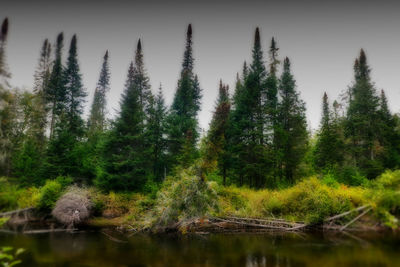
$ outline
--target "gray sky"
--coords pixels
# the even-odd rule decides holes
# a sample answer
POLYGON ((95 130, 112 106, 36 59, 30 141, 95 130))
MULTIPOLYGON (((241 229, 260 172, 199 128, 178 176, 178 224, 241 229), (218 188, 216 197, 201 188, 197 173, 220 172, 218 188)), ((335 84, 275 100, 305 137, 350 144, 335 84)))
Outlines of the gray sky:
POLYGON ((179 76, 185 41, 185 32, 188 22, 193 24, 195 67, 203 91, 202 110, 199 117, 201 128, 208 128, 216 97, 219 79, 230 85, 232 93, 236 74, 240 71, 244 60, 249 60, 255 27, 259 25, 266 58, 270 40, 273 35, 278 42, 280 57, 288 56, 292 62, 293 70, 302 99, 306 102, 308 119, 313 129, 319 126, 322 94, 325 90, 332 101, 352 82, 352 64, 361 47, 365 49, 372 69, 372 76, 378 89, 385 89, 392 111, 400 112, 400 4, 395 1, 341 1, 281 1, 251 1, 182 1, 178 0, 166 1, 147 0, 139 1, 87 1, 67 0, 63 1, 49 0, 24 1, 20 0, 0 0, 0 20, 7 16, 10 20, 10 32, 7 55, 9 67, 12 73, 12 85, 32 88, 34 71, 37 65, 40 48, 44 39, 48 38, 53 42, 59 32, 64 31, 66 38, 64 59, 73 33, 78 35, 79 58, 85 87, 89 94, 86 111, 90 105, 99 73, 103 54, 108 48, 110 52, 111 78, 111 90, 108 96, 108 107, 111 118, 119 108, 119 102, 129 63, 133 58, 137 39, 142 38, 146 66, 154 93, 162 82, 167 103, 171 103, 179 76))

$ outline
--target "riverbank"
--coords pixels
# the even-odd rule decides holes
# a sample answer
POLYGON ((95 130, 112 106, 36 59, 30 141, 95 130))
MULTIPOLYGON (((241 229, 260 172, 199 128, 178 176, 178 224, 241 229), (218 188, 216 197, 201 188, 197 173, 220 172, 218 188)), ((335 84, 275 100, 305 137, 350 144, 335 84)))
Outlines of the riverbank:
MULTIPOLYGON (((348 186, 322 178, 308 177, 290 188, 271 190, 256 190, 231 186, 222 186, 212 181, 204 182, 189 170, 184 170, 175 177, 167 179, 156 193, 150 194, 102 192, 93 187, 83 187, 90 201, 90 218, 82 223, 90 227, 117 227, 131 232, 148 231, 178 231, 182 233, 192 232, 263 231, 275 230, 290 231, 292 227, 303 230, 309 228, 322 228, 326 230, 363 230, 367 231, 387 229, 399 230, 400 198, 400 171, 386 172, 375 180, 361 186, 348 186), (271 227, 264 227, 268 220, 271 227), (278 223, 286 223, 285 228, 278 223)), ((67 179, 57 179, 46 183, 43 187, 19 188, 3 178, 1 182, 0 204, 3 211, 30 207, 34 207, 43 218, 51 218, 51 212, 59 198, 71 190, 71 186, 67 179)))

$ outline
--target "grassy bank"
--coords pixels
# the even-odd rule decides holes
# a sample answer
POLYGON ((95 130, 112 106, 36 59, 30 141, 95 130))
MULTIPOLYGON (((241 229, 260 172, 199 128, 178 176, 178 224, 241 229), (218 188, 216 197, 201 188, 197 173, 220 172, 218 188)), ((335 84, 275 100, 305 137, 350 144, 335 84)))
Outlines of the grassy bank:
MULTIPOLYGON (((394 229, 399 227, 400 203, 400 171, 388 171, 373 181, 367 182, 360 186, 347 186, 339 183, 329 177, 309 177, 288 188, 277 190, 256 190, 231 186, 224 187, 212 181, 202 182, 191 169, 181 171, 176 176, 166 179, 157 193, 145 195, 136 193, 104 193, 93 187, 86 187, 92 203, 92 217, 88 223, 94 226, 112 226, 123 225, 129 228, 137 229, 153 227, 164 227, 182 221, 207 216, 230 216, 260 218, 280 218, 290 221, 302 221, 308 224, 321 224, 325 218, 368 204, 372 206, 372 213, 368 214, 369 221, 394 229)), ((4 178, 0 178, 0 209, 4 211, 28 207, 36 207, 41 210, 50 212, 56 202, 69 188, 71 181, 66 178, 59 177, 55 180, 46 182, 45 186, 39 187, 21 188, 4 178)))

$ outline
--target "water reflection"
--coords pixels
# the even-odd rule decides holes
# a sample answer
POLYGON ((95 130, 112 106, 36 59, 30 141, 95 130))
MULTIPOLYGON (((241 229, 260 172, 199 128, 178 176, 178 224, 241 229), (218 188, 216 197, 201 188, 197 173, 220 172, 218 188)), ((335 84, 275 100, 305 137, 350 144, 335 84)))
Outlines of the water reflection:
POLYGON ((392 234, 361 234, 353 235, 327 233, 301 234, 288 233, 274 234, 234 234, 190 235, 183 236, 171 235, 136 235, 127 237, 116 232, 102 232, 97 231, 71 234, 67 233, 40 234, 27 236, 0 234, 0 245, 11 245, 15 247, 24 247, 27 251, 23 258, 23 266, 173 266, 246 266, 251 267, 270 266, 400 266, 400 236, 392 234))

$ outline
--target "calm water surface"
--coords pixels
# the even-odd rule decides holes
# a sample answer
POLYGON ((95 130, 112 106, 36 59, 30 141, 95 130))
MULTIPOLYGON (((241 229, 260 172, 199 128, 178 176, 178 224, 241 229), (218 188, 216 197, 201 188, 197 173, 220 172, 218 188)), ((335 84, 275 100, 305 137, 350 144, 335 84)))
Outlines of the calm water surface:
POLYGON ((264 234, 226 234, 192 235, 179 236, 175 235, 135 235, 127 237, 116 232, 106 231, 93 231, 78 233, 58 233, 27 235, 0 234, 0 246, 10 245, 27 249, 22 258, 23 262, 20 266, 167 266, 270 266, 400 266, 400 234, 363 234, 351 235, 338 233, 264 234))

